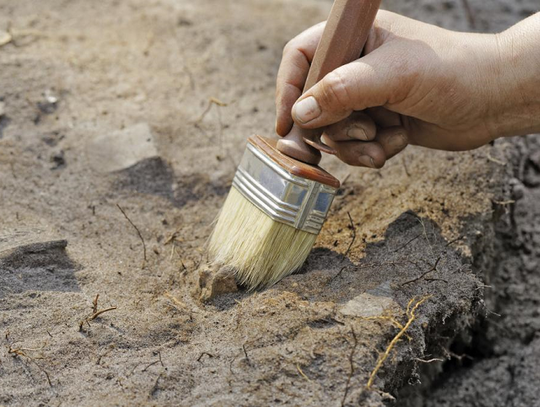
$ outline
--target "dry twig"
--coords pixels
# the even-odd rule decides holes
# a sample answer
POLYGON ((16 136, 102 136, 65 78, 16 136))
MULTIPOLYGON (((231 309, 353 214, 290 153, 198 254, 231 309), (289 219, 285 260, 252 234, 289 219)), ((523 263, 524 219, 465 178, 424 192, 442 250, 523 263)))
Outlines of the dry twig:
POLYGON ((421 233, 412 238, 404 244, 401 246, 391 251, 390 253, 393 253, 399 251, 404 248, 417 239, 421 236, 422 236, 423 233, 421 233))
POLYGON ((464 239, 465 239, 465 236, 458 236, 458 237, 446 243, 445 247, 447 247, 455 243, 464 239))
POLYGON ((204 355, 206 355, 211 358, 212 358, 215 356, 207 352, 202 352, 197 359, 197 362, 201 362, 200 361, 204 355))
POLYGON ((356 228, 352 218, 349 211, 347 213, 349 219, 351 232, 351 240, 347 249, 343 256, 343 257, 341 261, 342 262, 346 259, 356 239, 356 228))
POLYGON ((118 308, 115 306, 113 307, 108 307, 110 308, 100 310, 91 315, 87 320, 90 321, 94 320, 96 318, 100 315, 104 313, 110 311, 115 310, 118 308))
POLYGON ((157 360, 149 364, 141 370, 141 372, 145 372, 147 369, 156 364, 160 362, 161 361, 157 360))
POLYGON ((143 260, 142 267, 144 270, 147 261, 146 246, 145 240, 144 239, 140 231, 137 226, 133 223, 126 213, 118 203, 117 205, 118 209, 121 211, 124 216, 133 227, 136 231, 142 243, 143 247, 143 260))
POLYGON ((157 377, 152 388, 151 388, 149 393, 151 397, 153 397, 155 393, 159 390, 159 381, 163 375, 163 373, 160 373, 157 377))
POLYGON ((118 308, 116 306, 107 308, 106 309, 98 310, 98 302, 99 294, 97 294, 92 304, 92 314, 89 316, 80 321, 79 326, 79 331, 82 331, 85 323, 89 326, 90 326, 89 322, 95 319, 102 314, 110 311, 115 310, 118 308))
POLYGON ((358 341, 354 330, 351 326, 351 333, 353 337, 353 341, 354 340, 350 355, 349 354, 350 371, 347 379, 345 391, 341 402, 341 406, 344 406, 350 387, 350 382, 352 377, 354 373, 354 354, 356 350, 358 343, 358 341))
MULTIPOLYGON (((424 278, 424 277, 432 272, 437 271, 438 271, 437 267, 442 257, 439 257, 434 265, 428 270, 424 272, 419 276, 411 280, 405 282, 400 285, 404 286, 420 280, 424 278)), ((440 280, 442 279, 429 279, 430 281, 435 280, 440 280)), ((441 280, 443 281, 445 281, 445 280, 441 280)))
POLYGON ((245 344, 245 342, 242 346, 243 351, 247 362, 248 362, 249 365, 250 363, 250 359, 247 352, 245 344))
POLYGON ((93 302, 93 307, 92 309, 94 314, 97 313, 98 309, 98 304, 99 294, 96 294, 96 296, 93 302))
MULTIPOLYGON (((8 348, 8 354, 10 354, 14 357, 25 357, 37 367, 45 376, 48 383, 52 389, 53 385, 48 372, 39 364, 36 362, 35 358, 24 352, 27 351, 35 350, 37 349, 21 348, 15 348, 10 344, 8 348)), ((6 339, 8 339, 9 333, 6 334, 6 339)))
POLYGON ((348 266, 343 266, 334 276, 330 278, 326 284, 327 285, 328 285, 334 280, 339 277, 342 273, 347 267, 348 266))

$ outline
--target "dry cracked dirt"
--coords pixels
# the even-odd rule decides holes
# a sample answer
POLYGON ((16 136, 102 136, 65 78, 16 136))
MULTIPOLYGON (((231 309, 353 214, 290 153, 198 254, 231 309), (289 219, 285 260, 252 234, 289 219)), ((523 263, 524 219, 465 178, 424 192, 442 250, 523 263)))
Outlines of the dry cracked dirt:
MULTIPOLYGON (((536 136, 498 142, 472 152, 456 154, 410 148, 379 171, 349 168, 327 157, 322 165, 344 182, 314 249, 302 271, 257 294, 244 292, 221 270, 208 266, 204 248, 212 223, 221 208, 249 134, 273 135, 275 78, 283 44, 299 32, 326 17, 331 3, 325 0, 108 0, 97 2, 80 0, 0 1, 0 406, 182 405, 195 406, 309 405, 414 406, 539 406, 540 358, 540 144, 536 136), (376 367, 387 349, 388 357, 376 367)), ((536 0, 383 1, 385 8, 456 30, 499 31, 537 10, 536 0)))

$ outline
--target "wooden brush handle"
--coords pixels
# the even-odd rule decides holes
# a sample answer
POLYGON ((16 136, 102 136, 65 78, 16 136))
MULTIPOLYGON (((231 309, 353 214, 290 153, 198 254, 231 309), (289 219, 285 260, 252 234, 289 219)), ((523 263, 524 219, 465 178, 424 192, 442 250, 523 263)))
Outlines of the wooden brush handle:
MULTIPOLYGON (((339 67, 353 61, 359 57, 366 42, 380 5, 381 0, 335 0, 321 39, 316 50, 303 91, 304 93, 329 73, 339 67)), ((333 150, 319 141, 324 129, 304 129, 294 124, 289 134, 278 141, 277 148, 280 152, 303 162, 315 165, 319 163, 321 159, 320 151, 335 154, 333 150)))

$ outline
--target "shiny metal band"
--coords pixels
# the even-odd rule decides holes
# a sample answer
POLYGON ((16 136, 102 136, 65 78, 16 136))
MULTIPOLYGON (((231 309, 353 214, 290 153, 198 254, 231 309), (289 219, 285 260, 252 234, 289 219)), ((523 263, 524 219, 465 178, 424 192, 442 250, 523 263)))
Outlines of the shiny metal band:
POLYGON ((274 220, 284 223, 298 229, 314 234, 318 234, 322 227, 337 190, 329 186, 290 174, 249 142, 233 182, 233 186, 250 201, 274 220))

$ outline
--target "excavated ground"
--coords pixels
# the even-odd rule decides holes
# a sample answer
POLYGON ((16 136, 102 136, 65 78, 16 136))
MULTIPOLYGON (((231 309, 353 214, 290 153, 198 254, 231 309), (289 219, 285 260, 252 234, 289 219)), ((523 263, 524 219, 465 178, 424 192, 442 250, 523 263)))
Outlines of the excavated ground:
MULTIPOLYGON (((0 405, 386 405, 397 398, 397 405, 504 405, 535 405, 538 311, 535 289, 538 254, 538 143, 502 141, 470 153, 453 154, 410 148, 380 171, 349 168, 328 157, 322 165, 345 183, 305 268, 266 291, 247 294, 219 271, 208 267, 204 247, 213 221, 225 197, 249 134, 273 135, 275 78, 282 48, 288 39, 327 15, 331 2, 312 0, 142 0, 89 2, 84 0, 0 1, 0 35, 6 30, 14 37, 0 49, 0 405), (407 321, 407 306, 421 300, 413 322, 381 366, 369 390, 366 386, 380 356, 407 321)), ((499 30, 535 11, 534 1, 470 1, 470 11, 459 1, 443 1, 385 1, 386 8, 454 29, 499 30)))

